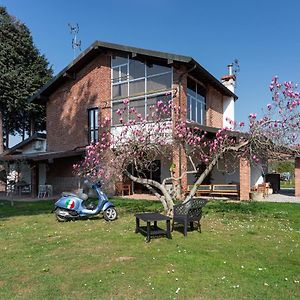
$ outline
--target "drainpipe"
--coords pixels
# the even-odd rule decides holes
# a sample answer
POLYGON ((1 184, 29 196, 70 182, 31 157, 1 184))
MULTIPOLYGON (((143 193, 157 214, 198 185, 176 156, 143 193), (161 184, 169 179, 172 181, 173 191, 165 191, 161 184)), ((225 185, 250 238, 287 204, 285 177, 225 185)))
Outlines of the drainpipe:
MULTIPOLYGON (((197 65, 195 63, 194 66, 189 69, 181 74, 179 77, 178 84, 178 91, 179 103, 180 108, 181 106, 181 85, 183 76, 189 73, 195 69, 196 69, 197 65)), ((181 153, 181 149, 179 149, 179 176, 180 178, 182 174, 181 169, 182 157, 181 153)), ((180 184, 180 195, 181 193, 181 178, 179 182, 180 184)))

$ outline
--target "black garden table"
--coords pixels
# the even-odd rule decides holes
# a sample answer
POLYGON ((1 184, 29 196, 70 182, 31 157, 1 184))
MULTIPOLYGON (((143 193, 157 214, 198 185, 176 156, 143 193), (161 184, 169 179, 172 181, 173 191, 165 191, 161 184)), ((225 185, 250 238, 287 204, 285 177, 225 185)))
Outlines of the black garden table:
POLYGON ((136 219, 136 233, 140 232, 144 234, 146 234, 147 237, 146 242, 150 242, 151 238, 151 236, 160 235, 166 235, 167 239, 171 239, 171 229, 170 222, 171 218, 163 215, 159 213, 141 213, 135 215, 136 219), (166 221, 166 230, 163 229, 158 227, 157 224, 158 221, 166 221), (141 220, 147 223, 147 225, 145 226, 140 226, 140 220, 141 220), (151 225, 151 222, 155 223, 153 224, 155 225, 151 225))

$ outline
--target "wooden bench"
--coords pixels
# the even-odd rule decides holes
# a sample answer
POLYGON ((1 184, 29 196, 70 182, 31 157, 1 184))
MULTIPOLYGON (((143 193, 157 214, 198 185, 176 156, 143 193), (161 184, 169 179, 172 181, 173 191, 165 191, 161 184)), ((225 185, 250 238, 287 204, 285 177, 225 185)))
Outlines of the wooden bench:
MULTIPOLYGON (((239 185, 237 184, 213 184, 209 185, 198 185, 197 188, 195 195, 197 197, 201 197, 202 195, 215 196, 219 195, 220 196, 234 196, 239 197, 239 185)), ((188 195, 193 187, 193 185, 188 185, 186 193, 186 195, 188 195)))
POLYGON ((239 188, 237 184, 213 184, 212 187, 212 191, 211 189, 210 195, 215 196, 213 195, 228 196, 239 196, 239 188))
MULTIPOLYGON (((209 195, 211 193, 212 185, 198 185, 197 188, 195 195, 196 197, 200 197, 202 195, 209 195)), ((187 193, 185 194, 189 194, 191 190, 193 187, 193 185, 188 185, 187 189, 187 193)))

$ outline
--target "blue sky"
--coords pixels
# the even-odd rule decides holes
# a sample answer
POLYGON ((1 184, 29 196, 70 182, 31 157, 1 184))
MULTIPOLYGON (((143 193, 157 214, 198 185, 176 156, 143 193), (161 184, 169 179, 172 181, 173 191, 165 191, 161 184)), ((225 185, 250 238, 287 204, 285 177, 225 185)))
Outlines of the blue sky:
POLYGON ((245 120, 250 112, 258 112, 270 102, 270 93, 268 87, 273 76, 278 75, 281 80, 289 80, 300 83, 300 20, 299 16, 300 8, 300 1, 295 0, 287 1, 253 0, 249 1, 235 0, 228 1, 154 0, 149 1, 137 0, 120 1, 122 0, 106 1, 88 0, 84 1, 56 0, 48 1, 26 0, 0 0, 0 4, 6 6, 10 14, 14 15, 30 28, 36 45, 49 61, 56 73, 72 61, 73 55, 68 23, 78 22, 80 27, 79 37, 82 41, 82 49, 86 48, 96 40, 100 40, 185 55, 191 56, 216 77, 219 78, 227 72, 226 66, 236 58, 240 61, 236 93, 239 97, 236 106, 236 120, 245 120))

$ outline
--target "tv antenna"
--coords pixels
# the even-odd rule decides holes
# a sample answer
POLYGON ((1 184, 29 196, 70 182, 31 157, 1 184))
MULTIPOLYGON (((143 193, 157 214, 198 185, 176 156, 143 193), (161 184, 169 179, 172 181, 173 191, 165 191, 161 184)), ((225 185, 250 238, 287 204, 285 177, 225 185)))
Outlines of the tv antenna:
POLYGON ((74 24, 68 23, 68 25, 70 29, 70 33, 71 33, 73 37, 72 40, 73 58, 74 60, 76 56, 76 51, 78 48, 81 52, 81 40, 79 40, 77 36, 79 31, 79 27, 78 23, 74 24))
POLYGON ((234 61, 232 65, 233 65, 233 74, 236 76, 239 71, 240 73, 240 68, 239 61, 238 59, 234 59, 234 61))

